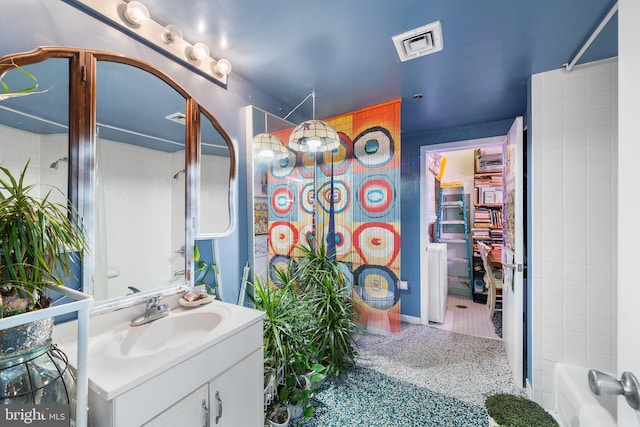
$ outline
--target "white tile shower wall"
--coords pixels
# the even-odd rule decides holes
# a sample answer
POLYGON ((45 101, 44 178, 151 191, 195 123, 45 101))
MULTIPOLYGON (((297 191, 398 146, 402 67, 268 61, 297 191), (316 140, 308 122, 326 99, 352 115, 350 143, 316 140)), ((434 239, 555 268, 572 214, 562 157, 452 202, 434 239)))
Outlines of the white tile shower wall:
POLYGON ((533 234, 532 238, 533 346, 533 388, 535 401, 551 411, 555 409, 553 369, 557 362, 566 362, 615 373, 615 241, 616 199, 614 189, 615 158, 617 139, 617 58, 580 65, 568 73, 558 70, 532 75, 532 216, 533 234))
POLYGON ((14 175, 21 172, 28 160, 30 164, 25 177, 25 181, 29 183, 41 182, 40 147, 40 135, 34 134, 9 127, 0 125, 0 165, 10 170, 14 175))
POLYGON ((43 195, 53 186, 61 191, 52 191, 50 198, 57 202, 66 204, 67 182, 67 163, 61 162, 57 170, 50 169, 50 165, 55 161, 64 157, 68 157, 68 139, 67 134, 40 135, 5 126, 0 125, 0 166, 6 167, 15 174, 20 173, 28 160, 29 164, 25 178, 27 183, 41 183, 34 190, 43 195))
POLYGON ((65 205, 68 198, 68 162, 60 160, 57 169, 49 167, 52 163, 66 157, 68 160, 68 134, 61 134, 41 135, 40 155, 41 159, 40 171, 40 177, 41 181, 54 186, 61 191, 52 191, 51 198, 54 201, 65 205))
MULTIPOLYGON (((102 299, 124 295, 127 286, 145 283, 162 283, 172 276, 174 271, 184 269, 184 258, 174 252, 184 243, 184 174, 179 177, 180 183, 174 183, 172 178, 176 171, 184 168, 184 152, 169 154, 101 139, 100 154, 105 160, 103 176, 108 183, 106 195, 107 203, 106 214, 109 230, 118 230, 121 237, 110 242, 108 253, 108 270, 121 272, 119 276, 109 280, 109 291, 96 290, 96 297, 102 299), (142 245, 126 237, 134 230, 145 233, 145 240, 155 242, 150 245, 142 245), (128 214, 133 211, 146 213, 144 224, 133 223, 128 214), (150 260, 167 258, 167 265, 158 265, 150 260), (173 219, 172 231, 166 230, 166 224, 173 219), (140 268, 154 263, 154 268, 140 268), (121 278, 127 276, 126 284, 121 278)), ((26 162, 31 161, 26 176, 26 182, 44 184, 38 188, 42 196, 52 185, 63 192, 52 191, 52 197, 63 204, 66 197, 68 162, 60 162, 55 170, 49 167, 54 161, 68 156, 68 134, 39 135, 0 125, 0 165, 16 173, 22 170, 26 162)))
POLYGON ((172 185, 175 172, 171 154, 107 140, 101 138, 98 149, 99 163, 103 168, 106 230, 110 237, 107 252, 107 270, 120 273, 108 279, 108 298, 126 295, 128 285, 146 289, 151 284, 162 283, 173 275, 171 256, 177 248, 172 246, 171 232, 166 225, 171 223, 172 211, 172 185), (157 259, 167 259, 166 263, 162 265, 157 264, 157 259), (131 240, 133 235, 137 236, 136 240, 131 240))
POLYGON ((185 169, 185 151, 181 150, 170 155, 171 161, 171 214, 172 224, 170 232, 171 240, 171 279, 177 279, 184 278, 185 262, 185 254, 179 252, 185 245, 186 240, 185 231, 185 225, 182 219, 185 217, 186 179, 186 173, 179 173, 177 180, 172 177, 180 171, 185 169))

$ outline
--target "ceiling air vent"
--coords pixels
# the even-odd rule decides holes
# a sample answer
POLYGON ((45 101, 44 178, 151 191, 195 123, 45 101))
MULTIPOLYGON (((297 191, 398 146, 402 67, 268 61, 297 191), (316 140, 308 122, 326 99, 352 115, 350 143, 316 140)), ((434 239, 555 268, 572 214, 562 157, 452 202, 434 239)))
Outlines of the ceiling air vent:
POLYGON ((176 112, 165 116, 165 118, 171 121, 184 125, 186 124, 186 116, 185 114, 180 112, 176 112))
POLYGON ((425 55, 437 52, 443 49, 442 28, 439 20, 434 22, 392 37, 395 47, 402 62, 425 55))

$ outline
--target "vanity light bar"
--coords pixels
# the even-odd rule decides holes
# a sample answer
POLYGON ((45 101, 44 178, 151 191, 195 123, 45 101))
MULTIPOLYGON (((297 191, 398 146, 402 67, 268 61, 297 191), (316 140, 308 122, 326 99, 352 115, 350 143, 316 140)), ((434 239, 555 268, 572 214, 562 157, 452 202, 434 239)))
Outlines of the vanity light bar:
POLYGON ((169 54, 200 74, 221 84, 226 87, 231 66, 228 60, 224 59, 217 60, 209 56, 208 48, 202 43, 191 44, 183 39, 180 30, 173 26, 163 26, 145 13, 146 9, 140 2, 132 1, 128 3, 121 0, 63 0, 92 14, 96 14, 105 19, 111 24, 124 31, 132 33, 139 38, 145 41, 153 47, 169 54), (145 9, 130 10, 138 6, 145 9))

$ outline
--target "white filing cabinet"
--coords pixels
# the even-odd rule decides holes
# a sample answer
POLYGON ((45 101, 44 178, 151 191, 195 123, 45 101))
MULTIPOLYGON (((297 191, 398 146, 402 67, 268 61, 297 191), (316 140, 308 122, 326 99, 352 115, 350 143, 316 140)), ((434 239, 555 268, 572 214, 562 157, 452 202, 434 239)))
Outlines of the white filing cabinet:
POLYGON ((428 257, 428 282, 429 304, 429 313, 428 317, 430 322, 444 323, 446 311, 446 299, 448 290, 447 283, 447 244, 441 243, 429 243, 427 247, 428 257))

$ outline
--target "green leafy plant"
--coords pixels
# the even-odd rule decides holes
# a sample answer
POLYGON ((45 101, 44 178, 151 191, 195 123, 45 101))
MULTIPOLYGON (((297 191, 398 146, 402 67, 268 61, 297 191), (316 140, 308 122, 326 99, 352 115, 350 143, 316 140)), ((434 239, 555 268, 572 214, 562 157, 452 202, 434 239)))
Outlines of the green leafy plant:
POLYGON ((218 285, 216 278, 216 274, 220 271, 214 262, 209 263, 201 259, 199 248, 196 243, 194 246, 194 263, 196 264, 194 282, 195 285, 204 285, 207 293, 214 296, 214 298, 219 300, 218 285), (207 281, 209 274, 212 277, 211 282, 207 281))
POLYGON ((311 339, 311 343, 317 350, 317 360, 327 366, 330 374, 339 374, 355 363, 357 351, 353 345, 353 340, 357 327, 353 319, 353 305, 351 296, 345 287, 341 287, 327 276, 318 285, 305 296, 309 310, 313 313, 316 320, 315 326, 316 332, 311 339))
POLYGON ((25 176, 29 163, 28 161, 17 179, 7 168, 0 167, 3 176, 0 180, 0 293, 2 297, 2 303, 0 307, 0 317, 18 314, 29 311, 48 307, 52 299, 45 294, 47 285, 65 285, 64 279, 72 276, 72 266, 79 262, 79 258, 87 247, 84 230, 78 220, 78 214, 72 207, 56 203, 50 200, 51 191, 60 191, 52 187, 43 198, 32 195, 38 185, 25 183, 25 176))
POLYGON ((274 268, 272 283, 258 278, 251 284, 253 292, 248 296, 256 308, 265 312, 263 338, 265 366, 265 375, 281 375, 277 401, 300 407, 303 414, 308 417, 312 412, 311 398, 318 384, 329 374, 338 374, 354 363, 357 353, 353 345, 353 337, 356 332, 351 296, 343 266, 328 254, 324 245, 315 246, 311 241, 300 248, 304 255, 285 268, 274 268))
POLYGON ((488 413, 498 425, 506 427, 528 427, 532 426, 543 427, 556 427, 559 425, 552 416, 536 403, 526 398, 509 394, 494 394, 486 398, 485 405, 488 413))
MULTIPOLYGON (((22 67, 21 67, 16 64, 9 64, 22 72, 27 78, 33 82, 31 85, 24 88, 18 89, 11 89, 0 77, 0 87, 2 88, 2 92, 0 94, 0 101, 11 98, 46 92, 48 90, 38 91, 35 90, 38 88, 38 81, 36 77, 28 71, 22 67)), ((7 64, 0 64, 2 66, 7 64)))
POLYGON ((303 338, 299 333, 301 309, 294 293, 290 291, 289 284, 282 287, 271 286, 266 282, 257 277, 254 283, 250 283, 253 292, 248 294, 250 300, 258 310, 264 311, 265 315, 263 323, 263 348, 266 367, 265 371, 270 370, 276 372, 281 365, 286 365, 289 354, 293 348, 301 348, 303 338))
POLYGON ((318 242, 311 240, 298 246, 298 249, 304 254, 296 261, 294 270, 297 277, 298 287, 297 292, 303 294, 321 285, 325 278, 329 278, 334 283, 335 287, 340 289, 345 287, 346 283, 346 279, 338 261, 335 260, 334 254, 328 253, 326 245, 322 242, 318 242))
POLYGON ((315 350, 313 357, 316 361, 327 367, 328 373, 333 374, 339 374, 355 363, 357 352, 353 344, 353 340, 357 327, 353 319, 353 305, 351 294, 343 268, 338 261, 327 252, 326 247, 323 243, 308 242, 298 247, 305 254, 296 263, 294 269, 294 281, 298 283, 297 289, 307 311, 314 321, 308 324, 309 328, 308 334, 310 347, 315 350))
POLYGON ((284 386, 280 390, 279 397, 280 401, 287 401, 292 405, 298 405, 303 415, 307 418, 312 414, 314 407, 309 403, 316 389, 318 383, 323 381, 325 377, 326 367, 318 363, 311 364, 309 357, 306 353, 300 352, 296 352, 289 356, 288 364, 289 366, 289 373, 286 377, 284 386))

